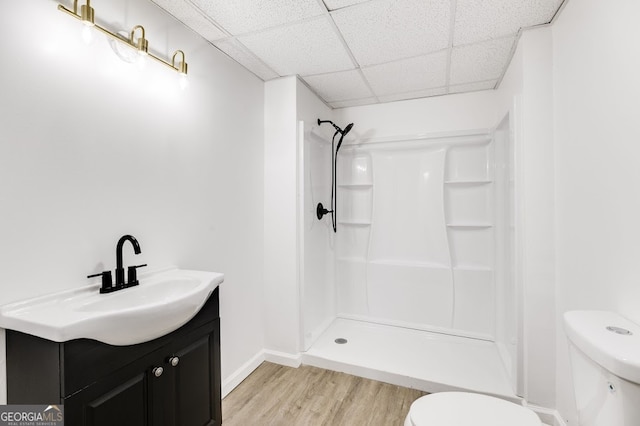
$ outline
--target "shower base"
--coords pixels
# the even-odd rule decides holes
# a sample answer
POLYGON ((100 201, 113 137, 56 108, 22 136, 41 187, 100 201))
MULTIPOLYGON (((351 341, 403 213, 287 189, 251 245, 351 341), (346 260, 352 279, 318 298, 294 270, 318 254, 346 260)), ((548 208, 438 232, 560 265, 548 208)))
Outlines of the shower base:
POLYGON ((420 390, 427 392, 452 391, 458 390, 479 392, 496 396, 513 401, 520 401, 511 388, 507 374, 500 359, 496 345, 492 342, 347 319, 337 318, 302 357, 303 364, 319 367, 420 390), (336 343, 335 339, 346 339, 347 343, 336 343))

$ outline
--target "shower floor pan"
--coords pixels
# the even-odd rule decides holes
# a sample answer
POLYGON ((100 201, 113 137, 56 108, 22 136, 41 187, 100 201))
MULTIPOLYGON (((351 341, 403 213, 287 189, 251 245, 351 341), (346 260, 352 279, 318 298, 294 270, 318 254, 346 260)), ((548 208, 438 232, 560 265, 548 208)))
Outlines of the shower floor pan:
POLYGON ((427 392, 452 391, 457 390, 479 392, 514 401, 521 400, 514 394, 494 343, 486 341, 346 319, 337 318, 302 357, 303 364, 319 367, 420 390, 427 392), (347 343, 336 343, 335 339, 346 339, 347 343))

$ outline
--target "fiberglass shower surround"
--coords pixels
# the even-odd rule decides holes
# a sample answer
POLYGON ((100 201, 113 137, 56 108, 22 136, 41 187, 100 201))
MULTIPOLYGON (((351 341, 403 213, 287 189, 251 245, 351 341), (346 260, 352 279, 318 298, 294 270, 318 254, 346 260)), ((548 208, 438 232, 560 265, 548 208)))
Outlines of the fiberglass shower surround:
MULTIPOLYGON (((510 300, 512 279, 503 269, 509 262, 503 258, 511 233, 509 219, 502 211, 509 205, 509 178, 501 174, 510 167, 503 166, 502 142, 495 139, 495 131, 462 135, 389 139, 342 145, 338 163, 332 146, 332 203, 334 219, 341 229, 336 235, 333 251, 335 264, 334 285, 335 314, 339 317, 441 332, 497 341, 509 315, 510 300)), ((324 169, 329 152, 326 157, 310 159, 310 176, 321 175, 313 168, 324 169)), ((319 194, 309 194, 316 201, 319 194)))
POLYGON ((337 178, 336 174, 337 164, 337 155, 345 136, 353 127, 353 122, 347 125, 344 130, 339 127, 330 120, 322 120, 318 119, 317 122, 319 126, 325 123, 330 123, 336 130, 332 138, 332 144, 331 149, 332 153, 331 166, 332 170, 331 175, 332 179, 331 186, 331 211, 325 208, 322 203, 318 203, 316 210, 316 215, 318 220, 322 220, 323 216, 331 212, 332 225, 334 233, 337 232, 337 178), (334 151, 335 137, 339 134, 341 135, 338 143, 334 151))

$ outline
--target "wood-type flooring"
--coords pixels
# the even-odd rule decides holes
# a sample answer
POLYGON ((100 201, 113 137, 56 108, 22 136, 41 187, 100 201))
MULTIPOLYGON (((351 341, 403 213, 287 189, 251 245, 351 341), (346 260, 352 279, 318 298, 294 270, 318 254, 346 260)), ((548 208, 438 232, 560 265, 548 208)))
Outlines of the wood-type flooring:
POLYGON ((392 426, 402 426, 412 402, 426 393, 414 389, 410 389, 333 371, 307 366, 292 368, 265 362, 223 399, 223 426, 392 426))

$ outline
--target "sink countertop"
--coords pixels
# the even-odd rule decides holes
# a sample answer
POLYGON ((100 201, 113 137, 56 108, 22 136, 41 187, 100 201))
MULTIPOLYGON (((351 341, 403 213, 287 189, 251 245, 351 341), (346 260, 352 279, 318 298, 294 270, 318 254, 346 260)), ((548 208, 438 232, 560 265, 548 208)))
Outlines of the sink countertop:
POLYGON ((59 292, 11 303, 0 307, 0 327, 18 331, 57 342, 61 342, 82 338, 92 339, 114 345, 131 345, 151 340, 174 331, 195 316, 218 285, 224 281, 224 275, 220 273, 173 268, 139 275, 140 285, 105 294, 99 294, 99 284, 59 292))

